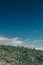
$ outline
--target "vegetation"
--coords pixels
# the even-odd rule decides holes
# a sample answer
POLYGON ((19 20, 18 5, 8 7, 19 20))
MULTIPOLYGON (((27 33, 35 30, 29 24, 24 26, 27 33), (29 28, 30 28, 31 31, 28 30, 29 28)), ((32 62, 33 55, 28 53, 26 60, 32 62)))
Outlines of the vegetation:
POLYGON ((15 47, 11 46, 0 45, 0 65, 43 65, 43 51, 32 49, 30 49, 22 47, 17 47, 19 46, 15 47))

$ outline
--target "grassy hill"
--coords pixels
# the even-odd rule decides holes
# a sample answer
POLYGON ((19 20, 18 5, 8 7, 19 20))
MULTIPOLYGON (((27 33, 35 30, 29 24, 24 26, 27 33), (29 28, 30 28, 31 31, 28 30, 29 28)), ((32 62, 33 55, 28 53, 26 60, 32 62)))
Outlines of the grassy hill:
POLYGON ((43 65, 43 51, 32 49, 30 49, 22 47, 17 47, 19 46, 16 47, 3 45, 0 45, 0 65, 43 65))

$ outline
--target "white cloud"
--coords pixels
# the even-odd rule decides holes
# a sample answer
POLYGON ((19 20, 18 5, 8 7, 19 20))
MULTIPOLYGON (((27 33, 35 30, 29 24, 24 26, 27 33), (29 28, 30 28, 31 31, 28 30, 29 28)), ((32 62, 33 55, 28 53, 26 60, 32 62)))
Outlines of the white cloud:
POLYGON ((43 44, 43 40, 36 40, 28 39, 22 40, 22 39, 17 37, 13 38, 10 38, 2 36, 2 38, 0 35, 0 44, 10 45, 15 46, 22 46, 34 48, 38 49, 43 50, 42 44, 43 46, 42 42, 43 44), (41 45, 41 46, 40 47, 40 45, 41 45))
POLYGON ((0 44, 11 45, 15 46, 20 45, 24 42, 22 41, 20 41, 22 40, 17 37, 13 38, 4 37, 0 37, 0 44))
POLYGON ((35 49, 40 50, 42 50, 43 52, 43 47, 38 47, 35 49))

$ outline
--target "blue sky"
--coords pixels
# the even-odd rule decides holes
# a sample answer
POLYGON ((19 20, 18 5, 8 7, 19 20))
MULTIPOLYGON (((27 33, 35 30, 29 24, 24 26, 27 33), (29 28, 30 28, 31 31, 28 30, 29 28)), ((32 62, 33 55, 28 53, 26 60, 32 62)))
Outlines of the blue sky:
MULTIPOLYGON (((3 0, 0 0, 0 36, 2 36, 10 38, 18 37, 23 39, 27 39, 38 40, 43 40, 43 1, 41 0, 5 0, 7 1, 3 0)), ((40 44, 43 45, 43 43, 40 44)))

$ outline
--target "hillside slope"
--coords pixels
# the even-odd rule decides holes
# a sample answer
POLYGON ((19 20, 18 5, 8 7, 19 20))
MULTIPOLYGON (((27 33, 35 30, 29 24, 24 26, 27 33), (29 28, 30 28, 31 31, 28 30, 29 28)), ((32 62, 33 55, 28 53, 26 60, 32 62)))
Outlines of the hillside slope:
POLYGON ((30 49, 22 47, 17 47, 19 46, 15 47, 11 46, 0 45, 0 65, 43 65, 43 51, 36 50, 34 49, 30 49))

